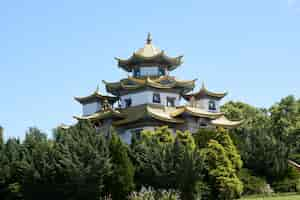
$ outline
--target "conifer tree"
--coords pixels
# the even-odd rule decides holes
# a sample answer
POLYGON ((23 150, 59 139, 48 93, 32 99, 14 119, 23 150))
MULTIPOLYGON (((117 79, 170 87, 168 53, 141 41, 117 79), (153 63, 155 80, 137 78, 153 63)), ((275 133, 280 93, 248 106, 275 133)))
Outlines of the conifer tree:
POLYGON ((107 181, 107 187, 113 199, 114 200, 122 200, 127 199, 127 198, 132 190, 133 192, 134 186, 134 167, 130 160, 129 156, 128 155, 128 150, 127 146, 124 145, 120 139, 119 136, 114 133, 113 133, 110 140, 109 144, 109 148, 112 165, 112 173, 109 177, 107 181))
POLYGON ((227 154, 225 149, 218 141, 214 140, 210 140, 207 147, 201 150, 201 155, 204 159, 206 164, 207 175, 206 180, 210 186, 212 190, 210 199, 228 200, 233 199, 240 197, 242 192, 243 188, 242 182, 238 178, 232 162, 230 160, 227 154))
POLYGON ((3 147, 4 143, 3 133, 3 129, 1 125, 0 128, 0 151, 3 147))

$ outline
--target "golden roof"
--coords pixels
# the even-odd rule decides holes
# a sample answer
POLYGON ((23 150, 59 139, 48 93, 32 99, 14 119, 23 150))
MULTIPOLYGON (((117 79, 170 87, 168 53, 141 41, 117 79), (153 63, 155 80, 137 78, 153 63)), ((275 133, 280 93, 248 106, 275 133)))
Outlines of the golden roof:
POLYGON ((161 50, 153 45, 152 42, 151 34, 149 32, 147 38, 146 42, 147 41, 143 48, 138 49, 134 54, 142 57, 153 57, 163 52, 161 51, 163 50, 161 50))
POLYGON ((215 119, 223 115, 225 113, 219 112, 210 112, 200 108, 188 106, 181 106, 183 107, 178 107, 172 114, 173 118, 174 117, 178 116, 184 113, 190 114, 191 115, 195 117, 200 117, 212 119, 215 119))
POLYGON ((108 103, 113 103, 117 101, 118 99, 118 97, 117 97, 102 95, 99 93, 99 86, 97 86, 96 90, 90 95, 82 97, 74 97, 75 100, 82 104, 90 102, 96 101, 98 100, 102 102, 102 101, 107 100, 110 102, 108 103))
POLYGON ((242 122, 243 124, 243 120, 241 121, 231 121, 227 119, 223 114, 222 116, 221 116, 218 118, 211 121, 211 124, 217 126, 219 126, 227 128, 231 128, 239 126, 242 122))
POLYGON ((151 104, 144 104, 139 106, 131 107, 125 109, 121 109, 120 112, 126 116, 126 118, 113 122, 113 125, 120 126, 118 125, 123 125, 139 121, 148 118, 152 118, 157 120, 166 122, 171 123, 184 123, 184 119, 177 119, 171 116, 171 113, 177 108, 168 108, 164 106, 151 104))
POLYGON ((147 38, 146 43, 143 48, 138 49, 131 57, 127 59, 115 58, 118 62, 119 67, 123 68, 126 71, 131 72, 134 66, 164 66, 168 68, 170 70, 172 70, 176 68, 181 64, 182 64, 182 58, 183 56, 174 57, 170 57, 166 55, 164 51, 156 47, 152 44, 152 39, 150 33, 148 33, 148 37, 147 38))
POLYGON ((162 76, 158 78, 150 78, 150 77, 138 79, 137 78, 129 77, 118 82, 111 82, 111 83, 104 81, 103 82, 106 86, 107 91, 113 94, 114 95, 119 96, 120 91, 129 90, 135 90, 143 88, 148 87, 159 89, 177 89, 181 90, 182 93, 186 93, 190 91, 194 88, 196 80, 189 81, 185 81, 179 80, 173 77, 167 76, 162 76))
POLYGON ((182 118, 181 114, 186 113, 190 115, 195 117, 206 118, 211 119, 211 124, 217 126, 228 128, 232 128, 240 125, 243 121, 231 121, 226 118, 221 112, 215 113, 209 112, 202 109, 197 108, 188 106, 174 107, 169 107, 161 105, 151 104, 144 104, 138 106, 130 107, 123 109, 114 110, 112 109, 103 110, 95 113, 88 116, 73 116, 78 120, 90 120, 92 121, 97 120, 110 119, 114 119, 113 124, 115 126, 120 126, 125 125, 143 120, 146 120, 150 118, 160 121, 170 123, 176 123, 176 124, 185 122, 184 118, 182 118))
POLYGON ((219 99, 220 99, 226 96, 227 94, 227 92, 212 92, 207 89, 204 84, 203 82, 202 85, 202 86, 198 92, 189 94, 183 96, 186 100, 190 100, 191 97, 196 97, 194 98, 199 99, 205 97, 205 96, 212 97, 219 99))
POLYGON ((102 110, 100 111, 87 116, 74 116, 75 119, 80 120, 100 120, 112 118, 124 118, 125 116, 121 113, 119 111, 111 109, 106 109, 108 110, 102 110))

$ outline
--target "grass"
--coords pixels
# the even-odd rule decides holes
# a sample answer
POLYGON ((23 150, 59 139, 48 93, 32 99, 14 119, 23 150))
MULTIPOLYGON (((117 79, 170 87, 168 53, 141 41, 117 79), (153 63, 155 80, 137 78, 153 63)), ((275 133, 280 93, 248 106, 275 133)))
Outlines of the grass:
POLYGON ((241 198, 240 200, 300 200, 300 194, 291 193, 287 193, 285 194, 278 194, 270 196, 250 196, 241 198))

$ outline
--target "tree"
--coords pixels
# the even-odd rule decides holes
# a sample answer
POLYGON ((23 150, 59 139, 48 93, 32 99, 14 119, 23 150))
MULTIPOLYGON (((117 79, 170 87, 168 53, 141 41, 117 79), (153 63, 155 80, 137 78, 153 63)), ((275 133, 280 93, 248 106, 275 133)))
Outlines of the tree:
POLYGON ((128 154, 127 155, 128 150, 127 147, 123 144, 119 137, 114 133, 113 133, 109 143, 109 148, 112 166, 112 172, 107 181, 107 189, 110 193, 111 194, 113 199, 116 200, 123 200, 128 198, 129 194, 133 191, 134 187, 134 167, 130 160, 128 154))
POLYGON ((183 132, 179 130, 178 131, 177 129, 176 134, 175 140, 184 146, 188 149, 192 151, 195 150, 195 146, 196 147, 194 139, 191 134, 188 130, 183 132))
POLYGON ((141 186, 152 187, 156 189, 174 189, 180 191, 181 197, 183 199, 195 199, 197 194, 199 198, 202 194, 202 173, 204 168, 202 160, 198 151, 195 147, 194 139, 188 131, 184 132, 178 132, 175 140, 167 128, 163 127, 164 128, 159 128, 154 131, 147 131, 145 136, 143 136, 144 132, 140 141, 135 142, 131 149, 132 158, 136 167, 136 182, 140 188, 141 186))
POLYGON ((24 166, 22 162, 23 158, 25 157, 24 155, 22 146, 19 140, 15 138, 9 138, 0 150, 0 197, 6 200, 19 200, 24 199, 21 197, 23 197, 21 189, 21 185, 23 176, 23 170, 24 166))
POLYGON ((104 192, 104 180, 112 174, 107 142, 102 133, 98 133, 92 126, 90 123, 84 122, 79 122, 77 125, 66 130, 62 129, 58 129, 55 134, 54 151, 56 163, 56 171, 55 182, 61 185, 58 192, 65 195, 65 199, 75 199, 79 200, 84 199, 93 200, 98 199, 104 192))
POLYGON ((242 183, 237 176, 236 170, 225 149, 218 141, 214 140, 210 140, 206 148, 201 149, 201 155, 204 159, 206 164, 207 175, 206 179, 212 189, 211 196, 212 199, 216 199, 227 200, 236 198, 241 196, 242 191, 243 187, 242 183))
POLYGON ((266 177, 269 182, 283 177, 287 170, 287 160, 289 153, 289 149, 286 139, 279 139, 280 134, 273 131, 275 129, 273 125, 274 123, 270 114, 266 109, 259 109, 244 103, 238 102, 228 102, 221 108, 230 119, 243 119, 244 123, 238 128, 231 130, 231 135, 241 155, 245 168, 251 169, 255 174, 266 177))
POLYGON ((0 151, 3 147, 4 143, 3 133, 3 129, 1 125, 0 128, 0 151))
POLYGON ((143 130, 141 134, 143 140, 141 141, 152 140, 156 140, 161 144, 173 143, 174 141, 174 136, 172 132, 168 127, 169 126, 163 126, 158 128, 154 131, 150 130, 143 130))
POLYGON ((297 101, 294 96, 288 96, 284 98, 278 103, 277 103, 270 108, 271 120, 272 131, 277 138, 283 139, 296 129, 300 129, 300 105, 297 101))

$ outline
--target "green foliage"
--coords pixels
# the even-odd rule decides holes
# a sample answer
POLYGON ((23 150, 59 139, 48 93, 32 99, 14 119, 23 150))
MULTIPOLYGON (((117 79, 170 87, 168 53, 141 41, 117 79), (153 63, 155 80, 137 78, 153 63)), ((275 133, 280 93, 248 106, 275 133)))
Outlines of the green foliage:
POLYGON ((60 185, 56 187, 58 190, 58 194, 61 195, 61 199, 98 199, 104 191, 104 181, 112 172, 108 146, 106 141, 101 133, 97 133, 95 129, 88 123, 80 123, 66 130, 58 129, 55 134, 55 138, 53 150, 54 157, 56 161, 54 181, 60 185))
POLYGON ((151 188, 146 188, 142 187, 141 191, 138 192, 134 192, 130 195, 129 200, 179 200, 179 194, 177 191, 171 190, 156 190, 156 191, 151 188))
POLYGON ((263 194, 267 195, 271 193, 272 193, 272 191, 264 178, 256 176, 254 176, 252 172, 249 170, 245 168, 243 168, 239 173, 239 177, 242 182, 243 182, 244 188, 243 194, 246 195, 259 194, 263 194))
POLYGON ((154 131, 148 130, 143 130, 141 133, 142 142, 143 141, 148 140, 152 140, 154 139, 158 141, 158 143, 163 144, 173 143, 174 141, 174 137, 171 131, 168 127, 169 126, 163 126, 158 128, 154 131))
MULTIPOLYGON (((202 180, 203 163, 199 153, 194 144, 194 141, 189 132, 184 133, 180 132, 181 135, 177 136, 176 139, 161 140, 162 136, 162 132, 167 132, 165 127, 162 129, 157 129, 153 132, 147 131, 147 137, 142 137, 142 140, 133 144, 131 150, 133 159, 136 167, 136 182, 140 188, 143 185, 152 187, 156 189, 177 189, 180 193, 182 199, 194 199, 195 186, 197 182, 202 180)), ((172 138, 168 131, 167 138, 172 138)))
POLYGON ((0 128, 0 149, 2 149, 4 142, 3 133, 3 129, 1 125, 0 128))
MULTIPOLYGON (((89 123, 80 122, 69 129, 63 129, 59 128, 55 130, 53 139, 48 139, 45 134, 36 128, 30 128, 26 134, 24 141, 13 138, 3 141, 3 130, 0 126, 0 199, 9 200, 61 199, 66 200, 95 200, 105 196, 111 196, 114 200, 126 199, 134 188, 151 187, 157 191, 166 190, 172 190, 179 191, 180 199, 230 199, 238 197, 243 189, 243 181, 245 194, 266 193, 270 191, 269 182, 275 191, 284 192, 288 191, 299 192, 299 173, 288 167, 287 160, 288 158, 300 163, 300 101, 291 96, 284 98, 269 109, 262 109, 240 102, 229 102, 222 106, 222 110, 229 119, 245 121, 240 127, 228 131, 223 129, 200 129, 196 134, 192 135, 187 131, 177 131, 176 135, 166 126, 158 128, 154 131, 144 130, 139 138, 135 138, 129 147, 123 143, 117 135, 113 134, 111 138, 105 138, 102 133, 97 132, 89 123)), ((159 199, 171 199, 165 195, 159 199)))
POLYGON ((206 129, 202 128, 204 129, 199 129, 197 133, 193 135, 195 142, 198 148, 201 149, 207 147, 208 143, 211 139, 216 139, 216 135, 218 133, 213 129, 206 129))
POLYGON ((218 141, 214 140, 210 140, 206 148, 201 150, 201 155, 205 158, 205 162, 207 163, 206 169, 208 174, 207 178, 208 182, 211 186, 212 189, 211 198, 216 199, 233 199, 238 197, 242 194, 243 186, 241 182, 238 178, 236 174, 236 170, 233 163, 232 163, 227 154, 225 149, 218 141))
POLYGON ((184 132, 177 130, 176 132, 176 136, 175 140, 186 147, 187 149, 194 150, 196 146, 195 143, 194 139, 189 131, 184 131, 184 132))
POLYGON ((284 98, 278 103, 277 103, 270 108, 271 118, 271 122, 272 130, 276 137, 282 138, 289 135, 293 130, 298 129, 300 128, 300 105, 298 101, 296 100, 294 96, 288 96, 284 98))
POLYGON ((111 169, 108 149, 104 138, 99 134, 88 124, 80 124, 67 130, 57 129, 55 132, 54 141, 47 139, 46 134, 35 128, 30 128, 22 144, 18 139, 8 139, 0 151, 0 194, 2 199, 18 199, 22 200, 49 199, 98 199, 102 193, 104 185, 103 183, 104 177, 108 176, 111 169))
POLYGON ((201 156, 205 159, 206 167, 206 180, 208 183, 211 190, 208 198, 221 199, 229 199, 238 197, 242 194, 243 186, 237 175, 242 166, 241 158, 234 144, 233 143, 229 134, 226 130, 219 128, 218 130, 208 129, 201 129, 194 135, 195 139, 197 145, 200 150, 201 156))
POLYGON ((112 173, 108 178, 107 185, 107 189, 110 194, 111 194, 113 199, 116 200, 122 200, 126 199, 130 192, 133 191, 134 187, 134 167, 129 158, 127 153, 128 151, 127 147, 122 143, 119 137, 119 136, 114 133, 113 133, 111 138, 110 140, 109 147, 111 159, 112 167, 112 173))
POLYGON ((277 192, 299 192, 300 190, 300 175, 298 171, 295 168, 289 167, 287 173, 283 179, 277 180, 272 183, 272 185, 273 189, 277 192))
POLYGON ((256 174, 266 177, 268 181, 271 181, 282 178, 286 173, 287 167, 287 159, 289 152, 289 148, 287 144, 284 140, 278 139, 273 132, 272 124, 270 114, 264 109, 258 109, 246 104, 239 102, 235 103, 233 102, 229 102, 222 107, 222 110, 226 112, 228 117, 233 117, 237 114, 230 114, 233 113, 238 113, 240 118, 246 119, 242 126, 236 129, 231 131, 231 135, 239 150, 245 167, 252 170, 256 174))

